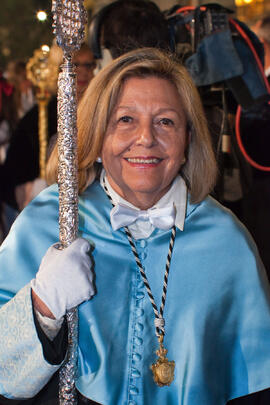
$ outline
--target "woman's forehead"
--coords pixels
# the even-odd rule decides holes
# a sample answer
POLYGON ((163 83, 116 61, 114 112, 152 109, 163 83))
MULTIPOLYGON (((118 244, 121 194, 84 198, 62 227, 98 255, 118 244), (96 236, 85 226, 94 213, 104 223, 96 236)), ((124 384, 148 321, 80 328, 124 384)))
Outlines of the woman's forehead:
POLYGON ((169 107, 173 106, 182 109, 182 98, 179 93, 178 89, 172 81, 166 78, 154 75, 144 76, 143 77, 135 75, 127 78, 122 82, 122 86, 119 89, 117 96, 113 101, 113 110, 125 107, 133 107, 138 99, 155 104, 162 104, 169 107))

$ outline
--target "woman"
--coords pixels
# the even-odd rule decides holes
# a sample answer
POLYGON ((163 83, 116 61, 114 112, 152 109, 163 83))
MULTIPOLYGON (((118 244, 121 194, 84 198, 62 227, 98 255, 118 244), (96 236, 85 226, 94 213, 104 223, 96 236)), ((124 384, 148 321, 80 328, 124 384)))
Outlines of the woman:
MULTIPOLYGON (((245 230, 233 216, 208 195, 215 182, 216 166, 198 93, 184 68, 162 52, 150 48, 131 52, 120 57, 105 68, 92 80, 81 101, 78 113, 78 137, 80 203, 79 238, 62 252, 52 245, 58 241, 58 192, 55 184, 40 194, 20 215, 3 245, 0 255, 1 274, 0 391, 5 398, 31 398, 38 394, 62 364, 66 348, 66 329, 64 315, 69 308, 79 305, 79 360, 76 387, 82 396, 103 405, 144 404, 224 405, 228 400, 270 387, 270 331, 269 292, 265 275, 254 244, 245 230), (101 157, 104 170, 100 173, 96 161, 101 157)), ((48 178, 51 183, 56 183, 57 153, 54 149, 49 162, 48 178)))

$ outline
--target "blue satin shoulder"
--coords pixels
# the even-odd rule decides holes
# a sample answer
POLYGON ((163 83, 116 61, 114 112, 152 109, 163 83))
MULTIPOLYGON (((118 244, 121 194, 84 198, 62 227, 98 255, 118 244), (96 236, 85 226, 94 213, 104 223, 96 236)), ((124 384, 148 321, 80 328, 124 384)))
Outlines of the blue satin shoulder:
MULTIPOLYGON (((188 203, 184 231, 177 230, 175 245, 173 253, 164 315, 166 324, 165 346, 168 350, 168 358, 176 362, 175 380, 170 387, 159 388, 154 383, 149 368, 156 358, 157 341, 155 335, 154 314, 125 234, 123 230, 113 231, 109 219, 111 204, 97 181, 81 195, 79 205, 79 234, 91 242, 95 274, 96 294, 93 299, 79 306, 79 369, 77 387, 82 394, 104 405, 142 404, 169 405, 224 405, 230 399, 270 387, 270 320, 268 283, 255 246, 249 234, 231 213, 210 197, 199 204, 188 203)), ((0 303, 4 304, 36 275, 42 256, 50 245, 58 240, 58 192, 55 184, 42 192, 19 216, 0 251, 0 275, 0 303)), ((161 301, 162 287, 170 236, 170 231, 155 230, 149 238, 136 241, 136 246, 158 306, 161 301)))

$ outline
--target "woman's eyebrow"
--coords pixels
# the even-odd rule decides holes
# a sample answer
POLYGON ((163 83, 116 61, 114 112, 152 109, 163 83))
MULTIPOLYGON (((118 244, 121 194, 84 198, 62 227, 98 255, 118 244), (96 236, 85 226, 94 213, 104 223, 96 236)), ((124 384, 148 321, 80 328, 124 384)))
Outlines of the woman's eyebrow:
MULTIPOLYGON (((154 112, 157 113, 174 112, 174 113, 179 114, 179 110, 176 109, 171 107, 163 107, 159 108, 154 112)), ((115 108, 115 112, 119 111, 120 110, 128 110, 133 111, 137 110, 136 106, 128 105, 122 105, 115 108)))
POLYGON ((136 109, 135 106, 129 105, 123 105, 116 107, 115 111, 124 110, 134 110, 136 109))

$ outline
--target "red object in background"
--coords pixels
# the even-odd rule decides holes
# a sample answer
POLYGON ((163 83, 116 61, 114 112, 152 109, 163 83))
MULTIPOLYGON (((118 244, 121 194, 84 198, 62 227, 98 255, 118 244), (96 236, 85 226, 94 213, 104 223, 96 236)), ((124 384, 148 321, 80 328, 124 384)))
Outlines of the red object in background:
POLYGON ((2 76, 2 74, 0 74, 0 113, 2 109, 2 96, 3 92, 7 97, 10 97, 12 94, 13 90, 13 86, 8 83, 2 76))
MULTIPOLYGON (((247 152, 244 146, 242 141, 240 128, 241 110, 240 104, 237 109, 235 121, 235 127, 236 139, 240 150, 243 155, 248 162, 254 167, 259 170, 264 171, 270 172, 270 167, 261 165, 254 160, 247 152)), ((270 95, 270 86, 266 76, 265 77, 264 69, 255 49, 251 41, 244 31, 234 19, 229 19, 230 23, 235 27, 242 37, 246 42, 252 52, 265 84, 267 90, 270 95)))

